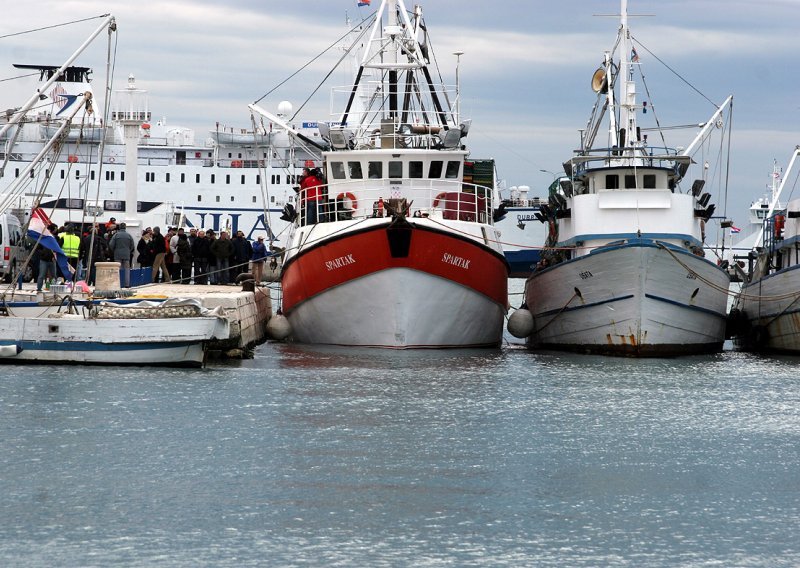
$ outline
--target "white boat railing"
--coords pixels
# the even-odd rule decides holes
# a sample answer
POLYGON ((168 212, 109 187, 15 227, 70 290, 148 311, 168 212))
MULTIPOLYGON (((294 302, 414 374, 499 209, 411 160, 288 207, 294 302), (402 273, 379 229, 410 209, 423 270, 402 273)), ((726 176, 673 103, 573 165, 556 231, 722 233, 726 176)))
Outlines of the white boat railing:
POLYGON ((300 191, 295 197, 296 207, 299 213, 297 221, 301 224, 306 224, 306 201, 314 202, 318 222, 328 222, 383 217, 390 217, 394 212, 410 218, 428 217, 450 221, 472 222, 482 224, 493 224, 492 188, 456 180, 426 180, 405 178, 401 179, 382 179, 339 181, 332 184, 317 186, 322 194, 321 200, 311 201, 300 191))

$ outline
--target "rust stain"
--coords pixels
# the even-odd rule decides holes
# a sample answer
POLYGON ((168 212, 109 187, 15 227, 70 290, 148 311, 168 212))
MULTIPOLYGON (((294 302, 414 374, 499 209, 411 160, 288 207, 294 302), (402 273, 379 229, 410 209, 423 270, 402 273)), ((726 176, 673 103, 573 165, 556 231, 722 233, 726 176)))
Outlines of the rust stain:
POLYGON ((636 346, 637 344, 636 338, 634 334, 631 334, 630 337, 630 343, 632 346, 636 346))

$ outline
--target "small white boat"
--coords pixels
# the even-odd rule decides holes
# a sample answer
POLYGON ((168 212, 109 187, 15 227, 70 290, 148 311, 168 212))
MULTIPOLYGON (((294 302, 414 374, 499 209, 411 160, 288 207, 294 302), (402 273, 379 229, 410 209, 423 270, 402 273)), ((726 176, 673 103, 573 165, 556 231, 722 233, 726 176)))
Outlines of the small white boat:
POLYGON ((42 316, 30 317, 8 315, 0 317, 0 362, 15 363, 83 363, 109 365, 202 366, 205 358, 205 346, 208 341, 228 339, 230 332, 229 321, 220 315, 204 310, 196 300, 168 300, 158 303, 148 302, 126 305, 104 302, 87 310, 82 309, 77 313, 58 312, 58 306, 40 308, 42 316))

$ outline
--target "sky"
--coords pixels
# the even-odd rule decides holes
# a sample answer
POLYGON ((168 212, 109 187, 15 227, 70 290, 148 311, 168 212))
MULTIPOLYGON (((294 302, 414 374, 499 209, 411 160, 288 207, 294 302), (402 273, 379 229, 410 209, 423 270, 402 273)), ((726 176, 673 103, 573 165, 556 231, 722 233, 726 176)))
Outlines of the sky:
MULTIPOLYGON (((243 128, 250 125, 249 104, 281 85, 258 104, 274 112, 281 100, 292 101, 298 120, 331 120, 330 87, 349 84, 347 72, 338 71, 305 103, 341 55, 333 49, 285 83, 280 84, 345 34, 347 16, 354 23, 371 14, 381 2, 373 0, 371 8, 357 7, 357 0, 226 0, 40 0, 30 3, 4 1, 0 25, 0 108, 20 107, 34 91, 38 77, 8 80, 21 74, 11 63, 59 65, 102 23, 96 16, 112 12, 118 24, 112 42, 114 88, 124 88, 129 74, 135 75, 137 86, 148 91, 152 116, 197 130, 196 141, 203 141, 216 123, 243 128), (17 36, 20 32, 90 18, 80 23, 17 36)), ((494 157, 500 177, 509 185, 529 185, 534 195, 544 195, 551 180, 579 144, 579 130, 585 127, 595 100, 589 81, 617 36, 619 0, 532 0, 509 2, 470 0, 429 0, 421 5, 445 83, 455 84, 456 51, 463 51, 459 68, 462 116, 474 120, 467 141, 473 157, 494 157)), ((640 87, 639 99, 649 100, 665 125, 703 123, 730 94, 734 104, 727 202, 721 185, 711 201, 740 227, 747 222, 747 207, 766 192, 775 159, 784 169, 800 139, 800 107, 796 59, 800 0, 629 0, 630 28, 635 39, 647 48, 638 52, 651 97, 640 87)), ((105 32, 75 62, 94 69, 94 92, 102 93, 109 43, 105 32)), ((671 144, 687 146, 694 134, 681 130, 671 144)), ((791 175, 786 189, 795 186, 791 175)))

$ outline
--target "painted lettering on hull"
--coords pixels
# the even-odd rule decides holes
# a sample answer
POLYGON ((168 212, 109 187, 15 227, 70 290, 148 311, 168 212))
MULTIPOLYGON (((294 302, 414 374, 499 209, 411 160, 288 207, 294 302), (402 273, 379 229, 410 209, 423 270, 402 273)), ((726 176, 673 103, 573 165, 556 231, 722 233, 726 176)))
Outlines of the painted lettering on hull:
POLYGON ((465 259, 461 257, 456 256, 449 253, 444 253, 442 258, 442 262, 465 269, 469 269, 470 260, 465 259))
POLYGON ((348 265, 355 264, 355 260, 352 254, 347 254, 349 255, 342 256, 335 259, 331 260, 325 262, 325 266, 328 271, 330 271, 338 269, 348 265))

